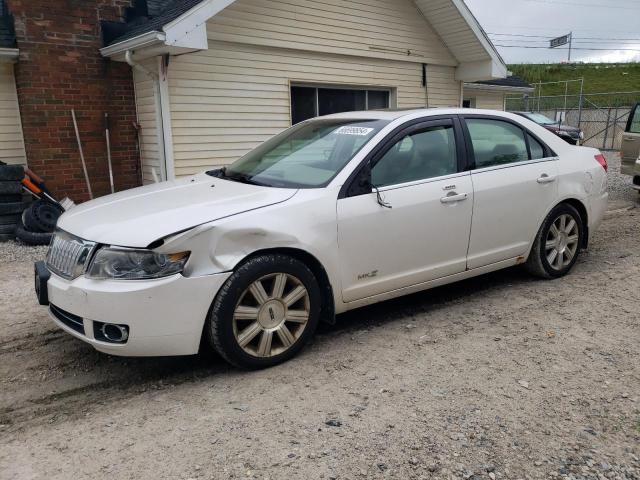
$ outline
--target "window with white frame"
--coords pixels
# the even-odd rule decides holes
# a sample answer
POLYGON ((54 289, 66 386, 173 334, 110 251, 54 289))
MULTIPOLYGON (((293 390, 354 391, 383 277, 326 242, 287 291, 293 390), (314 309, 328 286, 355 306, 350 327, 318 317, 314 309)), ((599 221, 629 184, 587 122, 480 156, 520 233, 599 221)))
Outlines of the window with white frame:
POLYGON ((291 105, 292 124, 294 125, 310 118, 337 113, 352 111, 371 110, 389 108, 391 93, 390 89, 359 88, 340 88, 305 86, 291 86, 291 105))

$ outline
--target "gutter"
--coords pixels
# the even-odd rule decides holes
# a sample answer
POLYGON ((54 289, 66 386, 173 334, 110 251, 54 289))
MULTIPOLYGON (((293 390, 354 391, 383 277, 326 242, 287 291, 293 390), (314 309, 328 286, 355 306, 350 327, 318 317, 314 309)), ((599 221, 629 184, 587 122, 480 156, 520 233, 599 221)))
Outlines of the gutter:
POLYGON ((534 87, 517 87, 511 86, 493 85, 489 85, 464 82, 464 88, 470 90, 491 91, 502 92, 525 93, 530 93, 534 91, 534 87))
POLYGON ((107 46, 100 49, 100 52, 103 57, 112 57, 116 55, 124 53, 128 51, 159 44, 164 44, 166 39, 165 33, 157 31, 152 31, 117 43, 112 45, 107 46))
POLYGON ((14 63, 18 60, 19 54, 19 49, 15 48, 0 48, 0 62, 7 62, 14 63))

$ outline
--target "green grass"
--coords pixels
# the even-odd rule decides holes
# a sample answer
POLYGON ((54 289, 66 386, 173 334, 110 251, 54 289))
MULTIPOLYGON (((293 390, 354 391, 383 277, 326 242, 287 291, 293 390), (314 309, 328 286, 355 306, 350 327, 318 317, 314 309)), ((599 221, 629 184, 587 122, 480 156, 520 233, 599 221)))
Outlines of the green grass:
MULTIPOLYGON (((624 64, 532 64, 508 65, 510 71, 531 83, 579 79, 583 77, 585 81, 584 85, 585 93, 602 93, 617 92, 640 91, 640 63, 628 63, 624 64)), ((565 90, 563 85, 543 85, 543 95, 563 95, 565 90)), ((579 93, 579 84, 577 83, 569 86, 570 93, 579 93)))

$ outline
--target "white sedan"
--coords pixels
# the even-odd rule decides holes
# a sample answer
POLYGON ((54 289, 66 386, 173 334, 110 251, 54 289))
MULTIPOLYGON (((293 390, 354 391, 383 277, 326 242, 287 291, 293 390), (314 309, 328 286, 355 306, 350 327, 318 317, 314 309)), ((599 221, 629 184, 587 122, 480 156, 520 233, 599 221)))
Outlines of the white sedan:
POLYGON ((571 146, 539 125, 519 116, 502 112, 460 109, 431 110, 350 112, 313 119, 291 127, 226 168, 111 195, 76 207, 62 216, 45 262, 36 263, 36 289, 41 304, 48 305, 51 318, 61 328, 105 353, 130 356, 188 355, 197 353, 202 342, 211 346, 230 363, 245 368, 264 368, 292 358, 310 340, 320 321, 333 322, 336 313, 520 264, 541 278, 559 278, 569 272, 603 218, 607 202, 606 161, 597 149, 571 146))

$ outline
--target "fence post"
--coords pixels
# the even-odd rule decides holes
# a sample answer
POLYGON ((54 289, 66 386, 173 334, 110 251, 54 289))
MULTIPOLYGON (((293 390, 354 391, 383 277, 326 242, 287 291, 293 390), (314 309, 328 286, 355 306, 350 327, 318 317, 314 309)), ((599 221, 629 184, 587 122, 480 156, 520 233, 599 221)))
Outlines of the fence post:
POLYGON ((581 85, 579 98, 578 113, 578 128, 581 128, 582 113, 583 105, 584 82, 584 76, 581 80, 581 85))
POLYGON ((618 118, 618 107, 616 107, 613 119, 613 129, 611 145, 611 150, 615 149, 616 133, 618 118))
POLYGON ((609 108, 605 127, 603 143, 602 148, 604 151, 606 148, 606 143, 608 136, 609 125, 610 121, 611 113, 611 108, 609 108))

